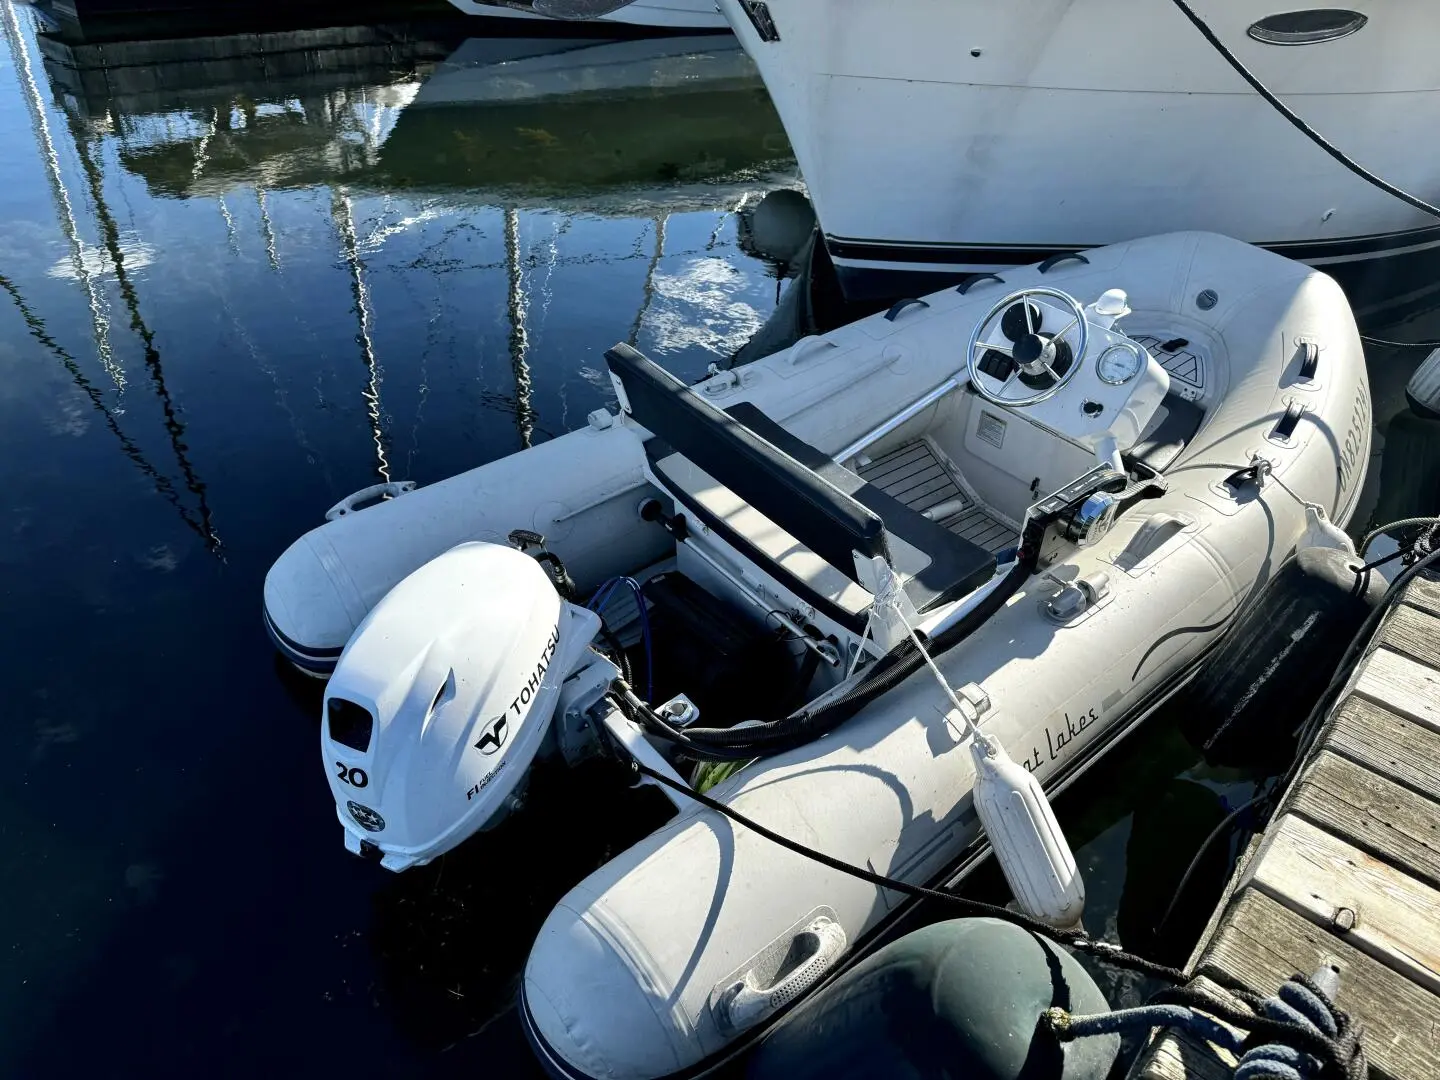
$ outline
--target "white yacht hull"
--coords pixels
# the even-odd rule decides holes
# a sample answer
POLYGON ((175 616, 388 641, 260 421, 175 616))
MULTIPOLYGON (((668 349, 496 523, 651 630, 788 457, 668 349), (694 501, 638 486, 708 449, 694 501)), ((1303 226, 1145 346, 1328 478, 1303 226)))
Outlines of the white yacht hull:
MULTIPOLYGON (((625 7, 601 17, 596 21, 601 22, 670 29, 724 29, 727 25, 725 17, 717 10, 714 0, 637 0, 625 7)), ((455 7, 468 14, 480 16, 526 19, 547 19, 544 15, 483 0, 450 0, 455 7)))
MULTIPOLYGON (((1173 5, 1112 0, 1033 0, 1005 5, 969 0, 772 0, 765 6, 779 39, 767 40, 740 0, 719 0, 744 46, 754 58, 788 131, 846 293, 898 294, 879 282, 904 272, 955 274, 1032 261, 1052 251, 1078 249, 1176 229, 1202 229, 1234 236, 1319 266, 1372 260, 1440 246, 1440 223, 1354 176, 1289 124, 1235 73, 1173 5)), ((1196 9, 1239 58, 1312 126, 1366 167, 1426 199, 1440 194, 1440 162, 1422 137, 1440 121, 1440 76, 1431 51, 1440 30, 1440 9, 1421 0, 1353 0, 1369 22, 1348 37, 1288 48, 1253 40, 1246 29, 1277 7, 1268 0, 1204 0, 1196 9)))

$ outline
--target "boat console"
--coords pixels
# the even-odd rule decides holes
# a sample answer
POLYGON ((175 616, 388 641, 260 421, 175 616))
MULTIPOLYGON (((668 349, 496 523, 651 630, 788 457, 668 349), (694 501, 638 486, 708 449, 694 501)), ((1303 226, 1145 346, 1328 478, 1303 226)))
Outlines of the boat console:
POLYGON ((1112 327, 1130 309, 1122 290, 1109 290, 1087 308, 1059 288, 1031 287, 1002 297, 974 326, 966 348, 966 370, 971 388, 985 400, 1011 410, 1022 411, 1025 419, 1094 452, 1098 460, 1124 472, 1119 451, 1136 445, 1169 390, 1169 375, 1143 346, 1112 327))

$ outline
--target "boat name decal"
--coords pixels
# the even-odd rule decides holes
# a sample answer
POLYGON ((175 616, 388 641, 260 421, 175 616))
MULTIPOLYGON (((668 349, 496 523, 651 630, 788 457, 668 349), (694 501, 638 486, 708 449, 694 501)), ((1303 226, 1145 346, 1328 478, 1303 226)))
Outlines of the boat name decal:
POLYGON ((522 709, 528 705, 540 688, 549 664, 558 646, 560 634, 558 623, 553 630, 530 677, 512 702, 510 708, 518 718, 522 714, 522 709))
POLYGON ((1352 411, 1350 424, 1339 453, 1339 470, 1342 490, 1350 486, 1365 451, 1366 439, 1371 424, 1370 399, 1367 387, 1362 383, 1358 388, 1352 411))
POLYGON ((471 800, 497 776, 499 772, 504 769, 509 759, 501 760, 495 768, 485 775, 472 787, 468 790, 466 795, 467 801, 471 800))
MULTIPOLYGON (((1045 750, 1049 763, 1058 760, 1063 750, 1078 738, 1080 734, 1096 724, 1099 720, 1102 709, 1098 706, 1079 710, 1073 719, 1068 711, 1063 712, 1064 726, 1054 733, 1048 724, 1045 729, 1045 750)), ((1042 765, 1041 747, 1033 746, 1029 757, 1020 762, 1028 770, 1033 772, 1042 765)))

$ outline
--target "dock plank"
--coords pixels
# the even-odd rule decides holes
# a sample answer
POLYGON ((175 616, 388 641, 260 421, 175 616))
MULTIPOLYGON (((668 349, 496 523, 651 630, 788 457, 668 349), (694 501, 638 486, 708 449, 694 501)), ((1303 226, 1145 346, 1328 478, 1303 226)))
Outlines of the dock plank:
MULTIPOLYGON (((1440 574, 1427 572, 1411 581, 1385 615, 1344 699, 1331 711, 1316 752, 1296 778, 1265 834, 1251 841, 1191 959, 1198 986, 1211 979, 1268 996, 1290 975, 1333 963, 1340 971, 1339 1004, 1360 1023, 1372 1076, 1379 1080, 1436 1080, 1440 1075, 1440 574)), ((1158 1031, 1130 1073, 1131 1080, 1216 1080, 1227 1075, 1222 1052, 1184 1031, 1158 1031)))
POLYGON ((1366 699, 1351 696, 1341 705, 1325 738, 1324 747, 1432 799, 1440 798, 1440 734, 1396 715, 1366 699))
POLYGON ((1143 1054, 1130 1074, 1130 1080, 1233 1080, 1233 1060, 1228 1065, 1219 1051, 1197 1037, 1181 1029, 1167 1029, 1160 1032, 1143 1054))
POLYGON ((1425 571, 1412 580, 1406 587, 1400 598, 1401 602, 1426 611, 1435 616, 1440 616, 1440 576, 1431 571, 1425 571))
POLYGON ((1302 816, 1357 847, 1433 887, 1440 888, 1440 805, 1337 754, 1322 751, 1301 775, 1281 809, 1302 816))
POLYGON ((1440 673, 1383 646, 1373 651, 1364 661, 1353 691, 1394 712, 1440 732, 1440 673))
POLYGON ((1342 934, 1346 941, 1389 968, 1440 995, 1440 892, 1349 845, 1296 815, 1287 814, 1271 824, 1258 857, 1250 863, 1245 881, 1323 929, 1342 934))
MULTIPOLYGON (((1227 1050, 1219 1048, 1195 1035, 1179 1029, 1163 1029, 1158 1032, 1132 1066, 1127 1080, 1232 1080, 1237 1058, 1227 1050)), ((1203 975, 1193 979, 1192 987, 1226 1005, 1243 1009, 1244 1005, 1223 988, 1203 975)), ((1224 1027, 1237 1031, 1232 1026, 1217 1020, 1224 1027)))
POLYGON ((1310 974, 1323 964, 1333 963, 1340 971, 1337 1004, 1364 1023, 1363 1040, 1372 1075, 1379 1080, 1415 1080, 1440 1076, 1440 997, 1416 985, 1344 941, 1329 934, 1258 890, 1246 889, 1235 899, 1220 929, 1201 958, 1200 971, 1220 981, 1237 982, 1253 992, 1270 995, 1295 972, 1310 974))
POLYGON ((1431 668, 1440 668, 1440 618, 1416 607, 1405 604, 1396 604, 1382 620, 1376 639, 1383 646, 1431 668))

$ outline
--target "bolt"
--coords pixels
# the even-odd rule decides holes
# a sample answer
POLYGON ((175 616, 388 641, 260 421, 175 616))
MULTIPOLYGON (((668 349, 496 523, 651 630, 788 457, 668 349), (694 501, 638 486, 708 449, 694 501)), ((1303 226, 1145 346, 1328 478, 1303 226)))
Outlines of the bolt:
POLYGON ((1332 916, 1332 926, 1342 932, 1348 932, 1353 929, 1357 921, 1356 911, 1347 907, 1338 907, 1332 916))

